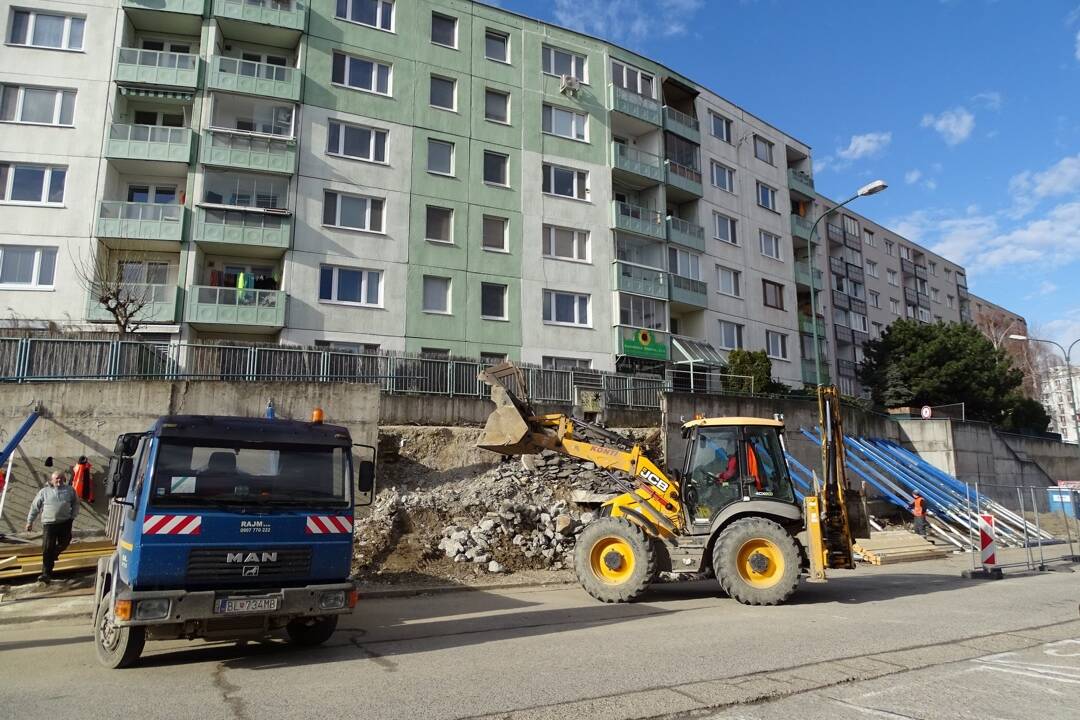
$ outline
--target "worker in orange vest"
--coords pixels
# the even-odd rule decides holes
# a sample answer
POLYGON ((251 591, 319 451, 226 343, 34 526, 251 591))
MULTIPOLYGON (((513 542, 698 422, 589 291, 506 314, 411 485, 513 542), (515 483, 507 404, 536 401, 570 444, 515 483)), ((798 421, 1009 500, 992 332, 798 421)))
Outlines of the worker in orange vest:
POLYGON ((80 456, 77 462, 72 469, 72 487, 79 498, 91 504, 94 504, 94 492, 92 474, 92 466, 86 456, 80 456))
POLYGON ((913 513, 914 519, 914 529, 915 533, 925 537, 927 533, 926 512, 926 502, 919 491, 913 491, 913 501, 910 507, 913 513))

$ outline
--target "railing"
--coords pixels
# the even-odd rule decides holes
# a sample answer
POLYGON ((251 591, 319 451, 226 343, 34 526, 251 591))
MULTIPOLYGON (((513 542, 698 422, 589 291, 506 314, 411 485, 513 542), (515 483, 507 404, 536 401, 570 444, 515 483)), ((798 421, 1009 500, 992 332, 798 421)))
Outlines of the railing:
POLYGON ((193 54, 179 53, 122 47, 119 49, 118 62, 122 64, 182 70, 196 70, 199 56, 193 54))
POLYGON ((191 129, 182 127, 172 127, 115 123, 110 126, 110 140, 185 145, 190 142, 191 129))
POLYGON ((616 274, 616 286, 618 290, 639 294, 666 300, 668 293, 665 279, 666 275, 664 271, 616 261, 614 265, 616 274))
POLYGON ((813 223, 810 221, 796 214, 791 214, 791 220, 794 234, 800 231, 805 234, 805 239, 809 240, 811 239, 810 234, 813 229, 813 223))
POLYGON ((797 282, 806 285, 812 285, 814 289, 821 290, 823 282, 823 275, 821 271, 815 269, 813 273, 813 281, 811 284, 811 274, 809 268, 809 263, 805 261, 797 261, 794 265, 794 275, 797 282))
POLYGON ((604 374, 603 379, 603 392, 607 406, 646 409, 659 409, 661 394, 666 390, 664 379, 656 376, 639 376, 620 374, 604 374))
POLYGON ((191 288, 195 295, 195 302, 202 305, 237 306, 256 306, 270 308, 277 308, 279 301, 284 301, 284 294, 281 290, 258 289, 240 289, 231 287, 195 286, 191 288))
POLYGON ((640 95, 613 84, 609 84, 610 102, 611 109, 640 119, 655 125, 660 125, 662 120, 661 107, 655 100, 640 95))
POLYGON ((702 177, 700 171, 690 167, 682 165, 668 158, 665 162, 668 168, 669 172, 690 182, 700 185, 702 181, 702 177))
POLYGON ((814 188, 814 180, 810 175, 802 171, 793 169, 789 169, 789 178, 794 181, 805 185, 812 189, 814 188))
POLYGON ((704 241, 704 228, 697 224, 675 216, 668 216, 667 219, 673 231, 697 238, 704 241))
POLYGON ((172 204, 162 204, 146 203, 103 201, 100 206, 99 217, 105 219, 140 220, 162 222, 180 222, 182 216, 183 206, 172 204))
POLYGON ((830 256, 829 261, 831 272, 843 276, 846 274, 846 264, 843 258, 832 256, 830 256))
POLYGON ((700 132, 700 125, 698 120, 692 116, 669 106, 663 106, 663 112, 666 118, 695 132, 700 132))
POLYGON ((696 295, 707 296, 707 283, 701 280, 686 277, 672 273, 671 278, 672 288, 696 295))
POLYGON ((287 83, 292 81, 295 69, 290 67, 267 63, 243 60, 224 56, 216 56, 215 61, 215 69, 220 73, 287 83))
POLYGON ((748 376, 727 374, 699 368, 692 369, 687 365, 681 365, 666 371, 667 392, 687 392, 697 394, 753 394, 755 390, 753 376, 748 376))
POLYGON ((613 201, 614 223, 617 228, 658 238, 663 239, 665 234, 664 219, 663 215, 658 211, 624 202, 613 201))
POLYGON ((827 234, 829 239, 833 241, 842 243, 844 235, 843 230, 841 227, 831 223, 827 223, 827 234))
POLYGON ((658 180, 662 180, 663 162, 659 156, 629 146, 624 143, 613 142, 612 147, 614 162, 616 167, 658 180))

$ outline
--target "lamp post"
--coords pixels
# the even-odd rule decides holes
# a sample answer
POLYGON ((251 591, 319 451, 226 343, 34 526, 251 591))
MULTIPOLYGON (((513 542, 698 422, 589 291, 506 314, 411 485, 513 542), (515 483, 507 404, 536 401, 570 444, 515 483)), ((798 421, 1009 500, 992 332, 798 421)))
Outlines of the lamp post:
POLYGON ((819 338, 817 304, 817 290, 813 282, 814 266, 813 261, 814 255, 813 238, 817 225, 830 213, 839 209, 860 197, 873 195, 883 191, 888 187, 886 183, 880 179, 872 182, 858 189, 856 194, 833 208, 822 213, 812 225, 809 235, 810 250, 808 254, 808 260, 809 278, 811 293, 813 345, 816 384, 819 388, 822 384, 819 338))
POLYGON ((1009 339, 1020 341, 1039 342, 1053 345, 1062 351, 1066 362, 1066 380, 1069 391, 1072 419, 1077 443, 1080 444, 1080 422, 1073 383, 1071 359, 1071 353, 1074 347, 1080 342, 1080 338, 1074 341, 1067 349, 1057 342, 1052 340, 1033 338, 1020 334, 1010 334, 1009 339))

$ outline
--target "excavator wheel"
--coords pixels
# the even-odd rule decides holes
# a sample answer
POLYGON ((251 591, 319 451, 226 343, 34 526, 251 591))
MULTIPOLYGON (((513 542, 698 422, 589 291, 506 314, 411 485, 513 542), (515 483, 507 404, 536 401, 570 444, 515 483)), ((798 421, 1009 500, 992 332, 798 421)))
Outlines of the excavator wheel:
POLYGON ((582 587, 596 599, 609 603, 631 602, 639 597, 647 588, 656 575, 656 556, 652 543, 641 530, 623 519, 614 517, 601 517, 587 524, 577 539, 575 550, 575 568, 582 587))
POLYGON ((722 531, 713 548, 713 568, 721 587, 732 598, 746 605, 776 605, 788 599, 798 587, 800 568, 800 554, 794 539, 780 524, 760 517, 738 519, 722 531))

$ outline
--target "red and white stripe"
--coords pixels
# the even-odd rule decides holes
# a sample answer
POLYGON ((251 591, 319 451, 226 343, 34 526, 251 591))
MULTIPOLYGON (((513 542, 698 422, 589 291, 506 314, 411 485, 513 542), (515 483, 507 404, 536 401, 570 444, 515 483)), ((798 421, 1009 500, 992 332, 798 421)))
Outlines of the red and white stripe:
POLYGON ((143 534, 154 535, 199 535, 201 531, 201 516, 195 515, 147 515, 143 524, 143 534))
POLYGON ((353 520, 352 516, 339 516, 313 515, 306 518, 305 534, 350 534, 353 530, 353 520))
POLYGON ((993 515, 987 514, 979 514, 979 524, 978 522, 980 537, 981 561, 984 568, 988 570, 993 569, 996 564, 996 544, 995 519, 993 515))

